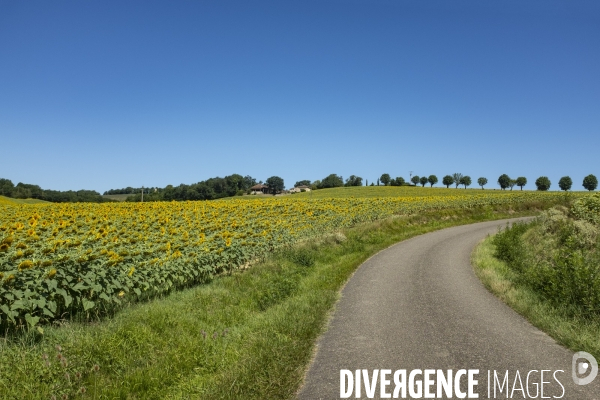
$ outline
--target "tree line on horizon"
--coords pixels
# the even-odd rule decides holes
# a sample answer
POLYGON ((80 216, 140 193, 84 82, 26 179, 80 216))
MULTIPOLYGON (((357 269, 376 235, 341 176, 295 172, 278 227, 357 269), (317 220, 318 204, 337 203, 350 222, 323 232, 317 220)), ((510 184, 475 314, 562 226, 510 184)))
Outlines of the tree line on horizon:
MULTIPOLYGON (((150 188, 136 188, 130 187, 105 191, 104 195, 119 194, 130 194, 126 201, 141 201, 143 189, 144 201, 163 201, 210 200, 246 194, 250 192, 252 186, 263 183, 248 175, 232 174, 223 178, 219 177, 212 178, 189 185, 182 184, 178 186, 168 185, 163 188, 154 187, 150 188)), ((12 198, 24 199, 29 198, 55 202, 98 202, 114 201, 104 197, 98 192, 93 190, 61 191, 42 189, 39 185, 27 184, 19 182, 16 186, 10 179, 0 178, 0 195, 12 198)), ((294 186, 307 186, 314 190, 339 187, 363 186, 363 178, 353 174, 345 180, 340 175, 331 174, 321 180, 312 181, 308 180, 297 181, 294 186)), ((377 179, 376 183, 365 180, 365 186, 424 186, 428 184, 432 187, 439 182, 437 175, 421 176, 411 176, 409 183, 402 177, 392 178, 388 173, 384 173, 377 179)), ((507 174, 501 174, 497 181, 502 191, 517 186, 522 190, 528 183, 527 178, 522 176, 515 179, 510 178, 507 174)), ((470 176, 459 173, 443 176, 442 182, 448 189, 451 185, 467 187, 471 186, 472 180, 470 176)), ((284 180, 277 176, 272 176, 266 180, 265 184, 272 195, 284 191, 284 180)), ((582 186, 587 190, 592 191, 598 188, 598 179, 591 173, 583 179, 582 186)), ((536 190, 545 191, 550 189, 551 183, 548 177, 542 176, 535 180, 536 190)), ((559 189, 566 191, 571 190, 574 181, 568 176, 564 176, 558 181, 559 189)), ((483 189, 488 182, 488 178, 480 177, 476 182, 483 189)))
POLYGON ((62 191, 43 189, 38 185, 21 183, 14 185, 10 179, 0 178, 0 195, 11 198, 22 199, 35 199, 58 203, 67 202, 105 202, 112 201, 101 196, 99 192, 92 190, 62 191))
MULTIPOLYGON (((297 181, 295 186, 307 186, 314 190, 328 188, 358 186, 362 186, 363 177, 352 175, 344 181, 342 176, 331 174, 322 180, 317 180, 313 182, 306 180, 297 181)), ((412 186, 422 185, 422 187, 428 184, 432 187, 439 182, 437 175, 421 176, 416 175, 410 177, 410 182, 406 182, 403 177, 392 178, 389 173, 384 173, 377 179, 377 183, 373 182, 370 185, 367 179, 365 186, 401 186, 405 185, 412 186)), ((502 191, 508 189, 513 190, 514 186, 518 186, 522 190, 528 183, 527 178, 522 176, 512 179, 506 174, 501 174, 497 181, 502 191)), ((472 177, 460 173, 455 173, 451 175, 447 175, 442 178, 442 184, 448 188, 452 185, 459 186, 464 186, 465 189, 472 184, 472 177)), ((592 173, 583 179, 582 186, 587 190, 591 191, 596 190, 598 183, 598 179, 592 173)), ((540 191, 546 191, 550 189, 552 183, 547 176, 542 176, 535 180, 536 189, 540 191)), ((564 191, 572 190, 573 181, 569 176, 565 176, 560 179, 558 184, 560 189, 564 191)), ((483 177, 479 177, 476 182, 483 190, 489 179, 483 177)))

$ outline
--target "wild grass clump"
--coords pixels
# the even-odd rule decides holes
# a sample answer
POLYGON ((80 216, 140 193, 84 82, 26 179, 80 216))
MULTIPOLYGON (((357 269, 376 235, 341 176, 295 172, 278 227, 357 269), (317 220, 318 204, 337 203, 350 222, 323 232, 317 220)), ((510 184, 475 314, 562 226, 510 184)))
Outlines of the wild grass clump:
POLYGON ((496 247, 495 256, 506 263, 516 274, 516 279, 519 283, 527 285, 556 306, 563 307, 565 311, 600 318, 600 237, 599 233, 600 211, 600 194, 577 200, 571 207, 557 206, 543 213, 532 224, 515 224, 501 232, 494 238, 493 243, 496 247))

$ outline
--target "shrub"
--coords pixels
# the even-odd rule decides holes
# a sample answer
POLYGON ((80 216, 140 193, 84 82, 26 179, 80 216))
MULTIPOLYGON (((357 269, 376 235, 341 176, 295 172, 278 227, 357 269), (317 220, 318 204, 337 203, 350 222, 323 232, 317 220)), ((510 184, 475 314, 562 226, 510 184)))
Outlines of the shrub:
POLYGON ((556 207, 541 214, 535 222, 530 224, 515 224, 501 232, 493 239, 496 249, 495 256, 504 261, 517 275, 517 282, 528 286, 570 314, 574 315, 597 314, 600 310, 600 239, 598 227, 584 219, 576 219, 568 216, 588 215, 587 203, 592 203, 592 209, 597 203, 592 202, 600 200, 600 196, 580 199, 570 210, 564 207, 556 207))
POLYGON ((510 228, 507 224, 507 228, 497 234, 494 238, 493 243, 496 247, 495 257, 507 263, 512 268, 519 272, 523 272, 524 268, 524 260, 526 252, 524 245, 521 239, 522 235, 528 230, 528 224, 519 222, 514 224, 510 228))
POLYGON ((589 222, 600 226, 600 193, 597 193, 591 196, 587 196, 575 201, 571 209, 571 211, 575 217, 589 222))

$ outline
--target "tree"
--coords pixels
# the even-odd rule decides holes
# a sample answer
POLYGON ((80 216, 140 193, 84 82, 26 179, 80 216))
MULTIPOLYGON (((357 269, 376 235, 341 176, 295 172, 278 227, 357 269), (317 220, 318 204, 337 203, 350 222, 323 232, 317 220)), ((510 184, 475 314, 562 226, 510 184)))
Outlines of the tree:
POLYGON ((389 185, 390 181, 391 183, 391 178, 389 174, 385 173, 381 175, 380 180, 384 185, 385 186, 389 185))
POLYGON ((300 180, 302 181, 297 181, 294 186, 294 187, 305 186, 311 186, 311 181, 309 180, 300 180))
POLYGON ((431 187, 438 182, 438 179, 436 175, 430 175, 428 178, 428 182, 429 182, 431 187))
POLYGON ((538 191, 548 191, 551 185, 551 182, 548 177, 544 176, 540 176, 535 182, 538 191))
POLYGON ((12 181, 11 180, 2 178, 1 180, 0 178, 0 195, 8 197, 12 197, 12 194, 14 190, 14 185, 12 181))
POLYGON ((524 185, 528 184, 527 183, 527 181, 526 177, 518 177, 516 180, 516 185, 520 187, 522 191, 524 185))
POLYGON ((510 178, 508 175, 504 174, 503 174, 498 178, 498 183, 500 186, 502 190, 505 190, 508 186, 509 188, 510 178))
POLYGON ((401 186, 405 184, 404 178, 400 177, 398 177, 396 178, 391 180, 391 186, 401 186))
POLYGON ((380 180, 378 177, 377 182, 377 186, 380 186, 380 180))
POLYGON ((331 174, 325 178, 321 181, 320 180, 319 189, 328 188, 340 187, 344 186, 344 183, 342 177, 335 174, 331 174))
POLYGON ((312 190, 316 190, 320 188, 321 184, 321 181, 319 180, 315 180, 317 181, 312 182, 311 188, 312 190))
POLYGON ((266 180, 266 184, 268 187, 270 192, 274 195, 278 192, 281 192, 284 188, 284 180, 281 178, 277 176, 272 176, 266 180))
POLYGON ((485 185, 486 185, 488 181, 487 178, 483 177, 479 177, 477 181, 478 183, 482 188, 483 191, 485 185))
POLYGON ((516 180, 512 179, 510 179, 509 182, 509 186, 512 192, 514 186, 516 185, 516 180))
POLYGON ((424 176, 420 178, 419 182, 421 183, 422 187, 424 187, 428 182, 428 178, 425 176, 424 176))
POLYGON ((583 187, 588 190, 592 191, 596 189, 598 185, 598 180, 593 174, 589 174, 591 175, 586 176, 583 181, 583 187))
POLYGON ((369 186, 368 179, 366 179, 366 183, 365 186, 369 186))
POLYGON ((346 182, 344 186, 350 187, 348 186, 362 186, 362 178, 354 175, 351 175, 346 181, 346 182))
POLYGON ((459 181, 461 180, 463 176, 462 173, 454 173, 452 177, 453 177, 453 183, 455 184, 455 188, 457 188, 459 184, 463 184, 459 181))
POLYGON ((572 180, 569 176, 565 176, 560 178, 559 183, 558 183, 561 190, 566 191, 570 190, 572 186, 572 180))
POLYGON ((373 182, 369 185, 371 186, 375 186, 373 182))
POLYGON ((411 182, 416 186, 420 181, 420 177, 416 175, 411 178, 411 182))
POLYGON ((464 185, 466 190, 467 186, 470 186, 472 182, 470 176, 462 176, 460 180, 460 184, 464 185))
POLYGON ((252 177, 249 175, 248 175, 243 178, 243 189, 248 189, 253 186, 256 185, 256 179, 252 177))
POLYGON ((450 187, 448 186, 454 183, 454 178, 452 176, 448 175, 444 176, 442 183, 447 186, 448 189, 450 187))

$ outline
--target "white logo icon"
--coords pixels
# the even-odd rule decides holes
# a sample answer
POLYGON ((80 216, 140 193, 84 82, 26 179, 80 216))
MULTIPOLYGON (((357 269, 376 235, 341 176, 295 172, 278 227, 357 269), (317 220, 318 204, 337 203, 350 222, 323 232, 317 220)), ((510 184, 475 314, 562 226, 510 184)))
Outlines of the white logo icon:
POLYGON ((596 377, 598 373, 598 364, 595 358, 591 354, 582 351, 574 354, 572 364, 572 377, 575 384, 580 385, 586 385, 592 382, 596 377), (579 376, 587 374, 584 378, 579 376), (584 358, 587 361, 579 361, 584 358))

